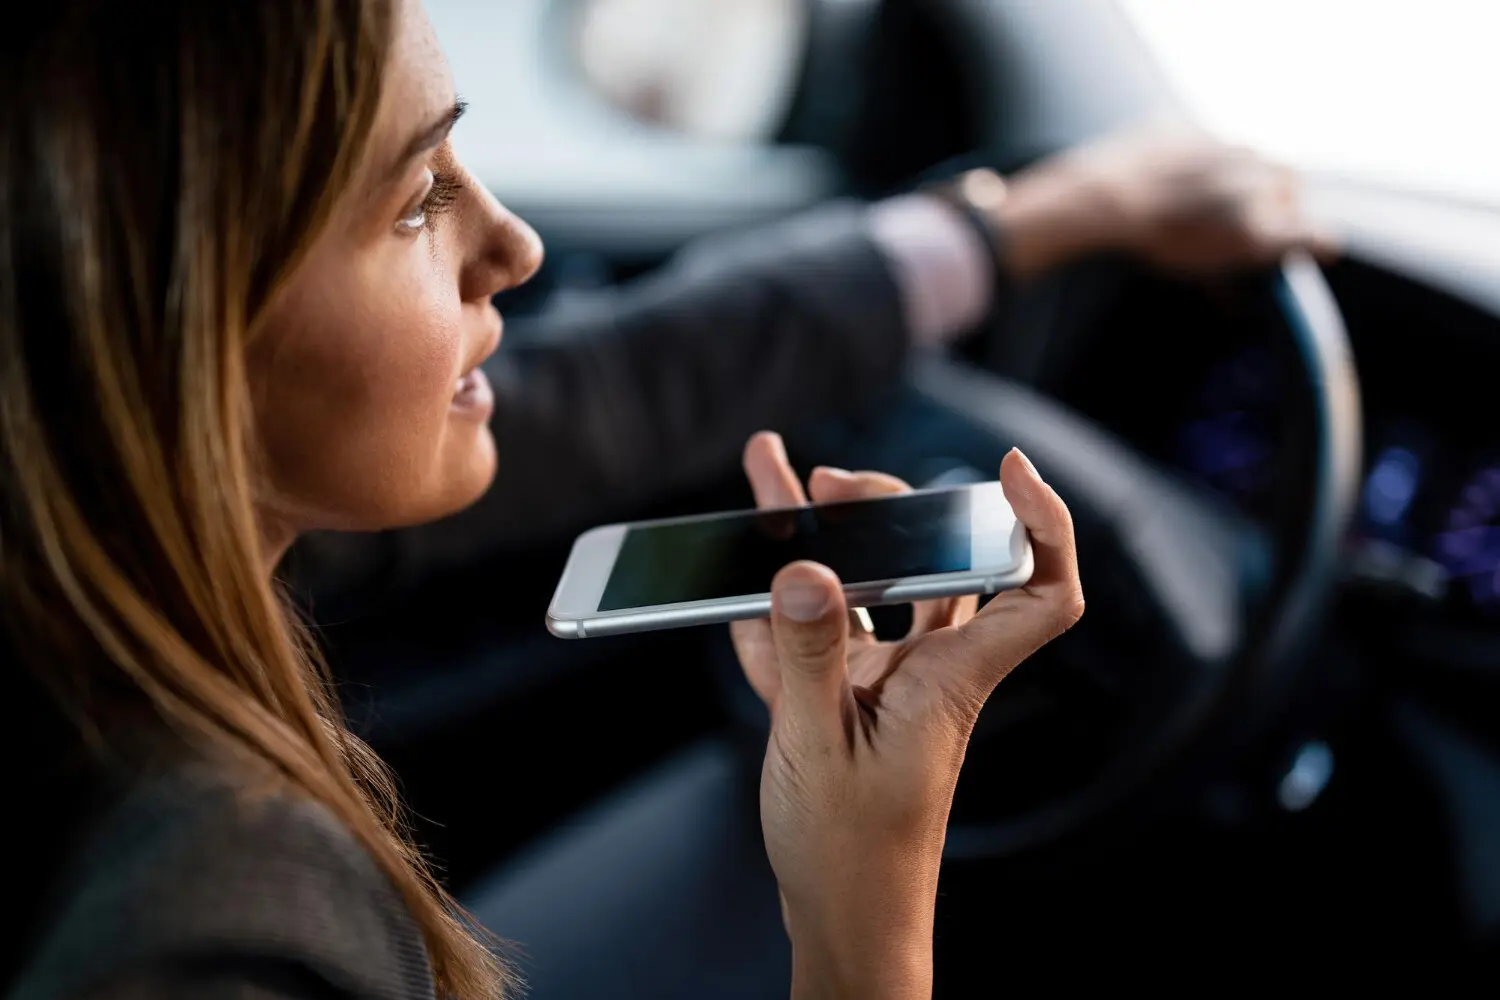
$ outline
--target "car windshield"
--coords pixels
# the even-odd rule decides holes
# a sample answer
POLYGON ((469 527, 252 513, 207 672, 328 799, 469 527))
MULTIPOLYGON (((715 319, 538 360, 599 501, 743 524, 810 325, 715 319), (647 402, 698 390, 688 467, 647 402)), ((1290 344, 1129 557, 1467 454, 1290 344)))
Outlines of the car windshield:
POLYGON ((1500 90, 1500 61, 1493 50, 1500 33, 1500 4, 1461 0, 1228 0, 1120 0, 1190 108, 1206 126, 1230 141, 1245 142, 1296 166, 1500 207, 1500 129, 1494 109, 1500 90))

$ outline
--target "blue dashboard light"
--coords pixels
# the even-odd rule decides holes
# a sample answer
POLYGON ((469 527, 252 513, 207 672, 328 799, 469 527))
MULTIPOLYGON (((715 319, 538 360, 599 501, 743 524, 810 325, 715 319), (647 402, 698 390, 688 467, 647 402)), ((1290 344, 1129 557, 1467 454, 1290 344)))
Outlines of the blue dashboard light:
POLYGON ((1433 539, 1433 555, 1452 577, 1465 583, 1472 602, 1485 612, 1493 613, 1500 609, 1500 469, 1492 466, 1482 469, 1463 487, 1442 528, 1433 539))
POLYGON ((1409 509, 1418 489, 1421 472, 1421 461, 1415 453, 1405 447, 1393 446, 1385 449, 1377 458, 1366 482, 1363 497, 1366 518, 1374 525, 1388 528, 1398 526, 1409 509))

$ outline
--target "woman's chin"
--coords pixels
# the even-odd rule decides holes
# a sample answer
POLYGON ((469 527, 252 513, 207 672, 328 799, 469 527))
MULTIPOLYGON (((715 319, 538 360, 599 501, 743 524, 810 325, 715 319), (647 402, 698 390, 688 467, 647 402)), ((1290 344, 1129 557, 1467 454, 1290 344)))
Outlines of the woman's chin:
POLYGON ((498 465, 496 446, 488 425, 480 425, 467 455, 451 480, 453 484, 451 508, 436 516, 440 517, 459 512, 478 501, 489 489, 495 480, 498 465))
POLYGON ((487 425, 480 425, 471 439, 465 442, 462 450, 455 449, 444 457, 439 475, 430 480, 434 487, 425 493, 418 502, 408 506, 397 524, 386 524, 384 528, 407 527, 433 522, 461 512, 483 497, 494 481, 497 467, 496 446, 487 425))
POLYGON ((384 477, 359 476, 358 471, 314 484, 317 488, 278 492, 278 496, 300 498, 295 502, 280 499, 273 512, 295 525, 297 532, 324 530, 355 532, 376 532, 411 527, 438 521, 465 510, 486 494, 496 476, 497 460, 495 441, 486 425, 479 425, 459 438, 456 434, 447 440, 436 462, 391 473, 384 477))

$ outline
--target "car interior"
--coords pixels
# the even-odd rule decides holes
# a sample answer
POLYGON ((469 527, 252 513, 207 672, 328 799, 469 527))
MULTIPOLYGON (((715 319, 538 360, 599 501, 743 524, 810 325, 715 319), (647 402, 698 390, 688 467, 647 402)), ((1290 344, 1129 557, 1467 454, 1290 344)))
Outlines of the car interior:
MULTIPOLYGON (((1108 969, 1216 958, 1222 970, 1494 967, 1500 952, 1500 434, 1490 379, 1500 368, 1500 213, 1486 206, 1310 176, 1307 195, 1348 224, 1343 256, 1322 266, 1300 257, 1267 272, 1203 284, 1166 279, 1126 259, 1092 259, 1028 285, 959 353, 914 364, 910 381, 1001 444, 1020 444, 1074 510, 1089 613, 1076 629, 1018 670, 993 697, 974 736, 951 819, 938 913, 938 992, 1004 968, 1081 979, 1108 969)), ((527 316, 601 300, 696 238, 761 225, 834 197, 878 198, 960 159, 1008 171, 1177 102, 1170 84, 1113 0, 808 0, 797 5, 797 52, 772 131, 756 142, 700 138, 630 118, 589 90, 572 46, 581 2, 428 2, 471 114, 455 140, 477 175, 545 237, 549 259, 535 282, 500 299, 513 342, 528 337, 527 316)), ((398 772, 422 837, 459 897, 496 871, 526 864, 623 795, 692 813, 692 800, 667 794, 701 746, 722 742, 753 762, 765 719, 738 675, 722 626, 567 642, 547 635, 544 614, 573 533, 520 546, 397 601, 318 623, 353 722, 398 772)), ((740 508, 751 502, 736 463, 695 489, 612 512, 612 521, 740 508)), ((918 424, 896 428, 914 457, 947 454, 918 424)))

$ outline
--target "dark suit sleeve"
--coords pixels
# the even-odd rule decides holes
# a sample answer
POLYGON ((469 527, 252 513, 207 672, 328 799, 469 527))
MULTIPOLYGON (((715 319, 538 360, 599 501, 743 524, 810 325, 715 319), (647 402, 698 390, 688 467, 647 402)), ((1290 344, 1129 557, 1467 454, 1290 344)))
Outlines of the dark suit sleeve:
POLYGON ((492 423, 499 454, 499 477, 490 492, 469 511, 433 525, 375 536, 318 536, 304 541, 290 565, 301 588, 326 601, 373 577, 397 591, 519 541, 556 536, 593 524, 600 516, 732 468, 748 436, 760 429, 786 430, 817 416, 849 411, 895 383, 909 342, 897 286, 887 261, 871 238, 865 205, 836 203, 764 230, 694 245, 666 269, 593 303, 545 316, 521 345, 503 349, 488 366, 499 400, 492 423))

